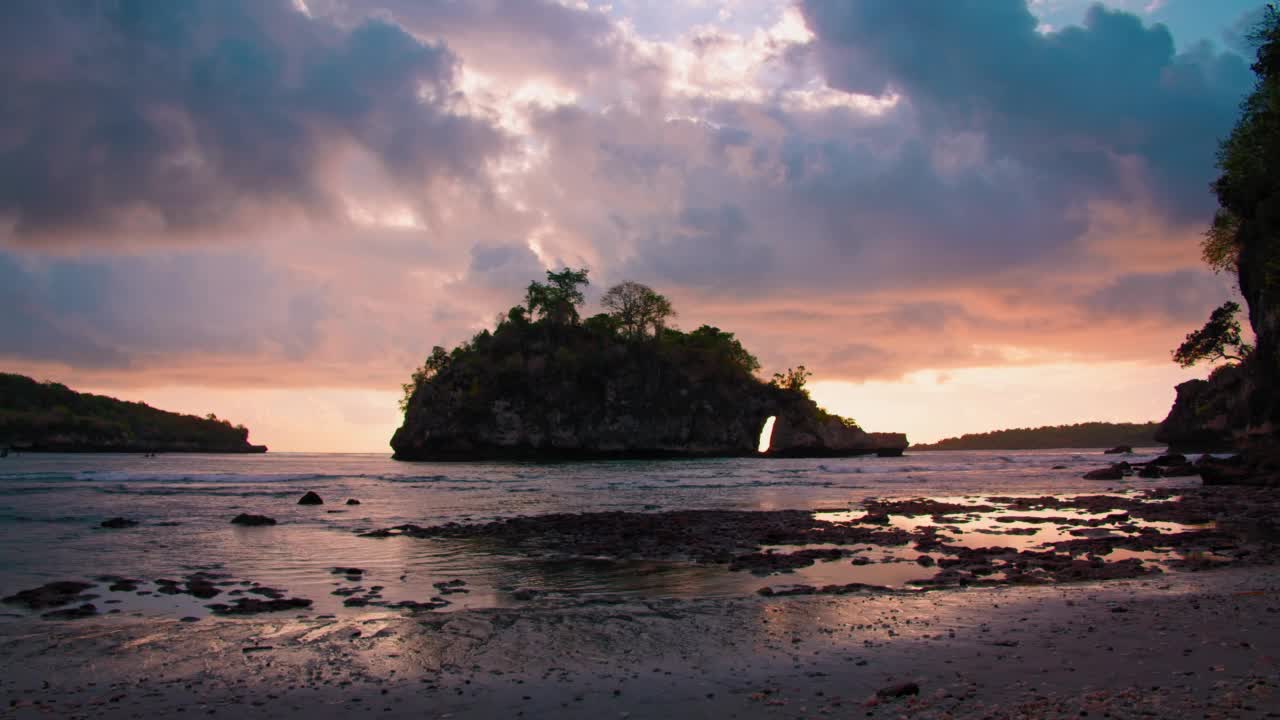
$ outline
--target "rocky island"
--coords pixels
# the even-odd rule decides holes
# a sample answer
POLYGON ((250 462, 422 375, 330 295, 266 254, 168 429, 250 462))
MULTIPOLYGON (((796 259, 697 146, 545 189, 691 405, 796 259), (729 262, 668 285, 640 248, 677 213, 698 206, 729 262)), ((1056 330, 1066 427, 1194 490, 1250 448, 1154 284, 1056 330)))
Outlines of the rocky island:
POLYGON ((23 375, 0 373, 0 449, 30 452, 160 452, 266 453, 266 446, 249 444, 248 429, 210 415, 204 418, 156 409, 142 403, 122 401, 111 397, 77 392, 61 384, 37 381, 23 375))
POLYGON ((552 459, 767 456, 812 457, 871 454, 900 455, 908 443, 901 433, 868 433, 851 420, 824 411, 809 396, 803 385, 810 374, 802 365, 763 381, 756 374, 761 364, 732 334, 707 324, 687 333, 666 326, 674 313, 668 300, 648 287, 627 281, 609 290, 602 300, 607 312, 580 320, 586 270, 548 271, 547 282, 530 284, 525 305, 513 307, 492 332, 486 329, 450 352, 438 346, 405 387, 404 421, 390 442, 398 460, 552 459), (761 438, 771 418, 771 432, 761 438))
POLYGON ((911 450, 1004 450, 1084 448, 1140 447, 1157 445, 1154 435, 1158 427, 1157 423, 1134 423, 1087 422, 1067 425, 1006 429, 946 438, 930 444, 913 444, 911 450))

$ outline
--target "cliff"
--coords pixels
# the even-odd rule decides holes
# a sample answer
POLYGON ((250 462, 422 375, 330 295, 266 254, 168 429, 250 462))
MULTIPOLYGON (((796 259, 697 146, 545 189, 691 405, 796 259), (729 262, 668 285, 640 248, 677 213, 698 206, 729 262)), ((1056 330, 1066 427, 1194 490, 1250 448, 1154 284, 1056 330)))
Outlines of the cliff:
POLYGON ((1192 446, 1219 443, 1248 451, 1243 466, 1257 468, 1259 476, 1276 477, 1269 469, 1280 448, 1280 300, 1280 107, 1280 13, 1269 7, 1250 35, 1256 45, 1254 90, 1241 105, 1241 115, 1229 136, 1222 141, 1218 156, 1219 177, 1211 184, 1219 206, 1202 246, 1205 259, 1215 270, 1234 273, 1247 308, 1248 322, 1256 341, 1251 349, 1241 338, 1237 328, 1216 328, 1217 347, 1207 346, 1207 352, 1187 359, 1240 359, 1239 365, 1217 368, 1207 381, 1192 381, 1178 386, 1177 399, 1160 432, 1171 444, 1192 446), (1229 346, 1230 354, 1223 354, 1221 345, 1229 346))
POLYGON ((76 392, 58 383, 41 383, 21 375, 0 373, 0 447, 33 452, 185 452, 252 453, 266 452, 267 447, 248 443, 248 429, 215 418, 203 418, 159 410, 142 403, 127 402, 104 396, 76 392))
POLYGON ((1223 451, 1247 444, 1249 420, 1248 411, 1248 389, 1252 384, 1248 374, 1238 366, 1230 365, 1217 368, 1207 380, 1190 380, 1176 386, 1176 397, 1169 413, 1157 430, 1156 437, 1160 442, 1167 443, 1173 452, 1223 451))
POLYGON ((626 337, 598 316, 582 325, 527 321, 513 310, 512 318, 448 354, 439 349, 409 387, 404 422, 390 442, 399 460, 551 459, 755 456, 767 418, 775 417, 769 454, 776 456, 825 456, 875 453, 898 454, 907 446, 905 435, 868 434, 850 422, 821 410, 803 390, 763 382, 752 373, 758 365, 731 334, 706 326, 689 333, 665 329, 650 337, 626 337))

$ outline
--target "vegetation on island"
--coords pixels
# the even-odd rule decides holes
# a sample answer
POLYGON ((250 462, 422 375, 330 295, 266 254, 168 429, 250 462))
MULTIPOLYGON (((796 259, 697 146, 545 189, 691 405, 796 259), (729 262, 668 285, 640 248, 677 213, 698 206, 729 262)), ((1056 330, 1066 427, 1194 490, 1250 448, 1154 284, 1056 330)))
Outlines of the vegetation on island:
MULTIPOLYGON (((1219 205, 1202 241, 1202 258, 1215 271, 1236 275, 1239 289, 1249 304, 1248 319, 1256 333, 1264 316, 1273 315, 1280 302, 1280 174, 1274 170, 1280 166, 1280 13, 1274 5, 1268 5, 1250 37, 1257 50, 1252 69, 1258 78, 1254 90, 1241 105, 1241 114, 1229 136, 1220 145, 1216 162, 1221 175, 1210 185, 1219 205)), ((1204 327, 1187 335, 1185 342, 1173 351, 1173 360, 1185 368, 1202 361, 1248 363, 1255 348, 1242 339, 1240 323, 1234 318, 1241 305, 1231 300, 1214 309, 1204 327)), ((1275 363, 1274 347, 1268 347, 1270 357, 1260 361, 1275 363)), ((1274 346, 1274 338, 1264 337, 1261 341, 1274 346)))
MULTIPOLYGON (((1258 360, 1259 371, 1272 374, 1280 368, 1277 361, 1274 320, 1280 301, 1280 174, 1275 169, 1280 166, 1280 11, 1268 4, 1250 38, 1257 49, 1252 69, 1257 77, 1254 90, 1241 105, 1241 115, 1229 136, 1220 144, 1216 163, 1221 173, 1211 186, 1219 206, 1201 244, 1203 260, 1217 272, 1228 272, 1236 276, 1239 290, 1248 304, 1247 316, 1264 353, 1258 360)), ((1255 348, 1242 340, 1240 324, 1234 319, 1241 306, 1228 301, 1214 311, 1204 327, 1188 335, 1185 343, 1174 351, 1174 360, 1185 367, 1202 360, 1251 364, 1255 348)))
POLYGON ((0 447, 31 451, 104 452, 263 452, 266 447, 249 445, 249 430, 242 425, 235 425, 212 414, 202 417, 159 410, 143 403, 123 401, 105 396, 77 392, 57 382, 39 382, 23 375, 0 373, 0 447))
POLYGON ((1122 423, 1088 422, 1078 424, 1009 429, 963 435, 928 444, 912 445, 911 450, 1011 450, 1085 448, 1106 448, 1124 445, 1134 447, 1157 445, 1154 436, 1158 423, 1122 423))
POLYGON ((1246 316, 1254 341, 1249 343, 1236 317, 1241 304, 1229 301, 1214 309, 1205 326, 1187 335, 1185 342, 1173 351, 1173 360, 1186 368, 1201 362, 1218 363, 1207 380, 1190 380, 1177 386, 1177 398, 1157 437, 1175 447, 1193 449, 1240 447, 1280 447, 1276 434, 1280 426, 1280 171, 1280 33, 1280 12, 1269 4, 1250 38, 1256 48, 1254 91, 1242 102, 1239 120, 1220 146, 1216 163, 1220 173, 1211 186, 1219 206, 1202 242, 1203 260, 1216 271, 1233 274, 1247 309, 1246 316))
MULTIPOLYGON (((566 269, 546 272, 547 282, 531 282, 526 290, 525 304, 511 307, 492 330, 484 329, 450 351, 438 345, 402 388, 401 410, 406 410, 415 391, 448 371, 465 371, 478 379, 467 389, 476 412, 486 412, 494 399, 511 399, 531 392, 526 361, 531 356, 545 357, 537 369, 544 383, 579 380, 585 383, 608 376, 623 357, 653 368, 680 367, 701 378, 753 379, 761 364, 732 333, 706 324, 686 333, 668 324, 677 315, 669 299, 643 284, 626 280, 605 292, 601 303, 608 311, 582 319, 578 310, 586 303, 583 288, 589 284, 587 269, 566 269)), ((811 375, 802 367, 775 376, 774 384, 788 391, 803 392, 804 381, 811 375)))
POLYGON ((762 364, 732 333, 706 324, 686 332, 671 325, 677 313, 669 299, 648 286, 629 280, 606 290, 600 302, 605 312, 583 317, 588 270, 564 268, 528 285, 523 302, 500 315, 495 327, 483 330, 451 350, 437 346, 403 387, 404 422, 390 441, 398 460, 544 459, 741 456, 757 454, 768 417, 774 417, 768 452, 782 456, 827 456, 885 452, 900 454, 907 441, 900 433, 865 433, 854 421, 825 412, 810 398, 805 386, 812 373, 801 365, 775 374, 771 381, 758 375, 762 364))

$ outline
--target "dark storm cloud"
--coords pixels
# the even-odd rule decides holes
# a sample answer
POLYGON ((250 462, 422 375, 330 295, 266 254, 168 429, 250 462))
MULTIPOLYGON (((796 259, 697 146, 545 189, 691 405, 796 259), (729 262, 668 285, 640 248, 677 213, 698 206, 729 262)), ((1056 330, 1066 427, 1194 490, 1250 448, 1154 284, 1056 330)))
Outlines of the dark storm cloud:
POLYGON ((26 269, 15 258, 0 252, 0 307, 5 308, 0 314, 0 357, 17 357, 38 362, 55 362, 93 369, 105 368, 118 369, 128 367, 129 357, 98 337, 92 325, 65 316, 59 308, 85 307, 74 294, 51 293, 38 288, 26 269))
POLYGON ((450 111, 457 62, 446 46, 422 42, 396 26, 374 19, 346 29, 307 17, 286 0, 165 1, 125 0, 13 0, 0 4, 0 192, 0 221, 9 221, 20 240, 37 241, 53 236, 100 237, 114 232, 198 230, 230 223, 244 210, 282 205, 319 215, 331 211, 332 193, 321 175, 326 158, 344 146, 356 146, 373 155, 395 180, 415 190, 437 177, 471 179, 504 141, 490 126, 450 111))
POLYGON ((814 46, 831 85, 851 91, 875 94, 900 91, 920 114, 922 123, 939 131, 981 131, 997 151, 1025 163, 1051 167, 1079 193, 1116 190, 1124 180, 1117 158, 1140 157, 1149 173, 1150 187, 1170 213, 1200 217, 1211 204, 1205 189, 1217 141, 1228 131, 1252 79, 1245 61, 1235 53, 1218 53, 1204 44, 1180 56, 1167 29, 1163 25, 1145 26, 1137 16, 1096 5, 1088 10, 1082 25, 1042 34, 1024 0, 897 1, 801 0, 801 7, 816 38, 814 46))
POLYGON ((208 359, 234 357, 299 361, 310 355, 323 341, 322 325, 335 313, 328 289, 310 284, 248 252, 188 250, 172 255, 108 255, 81 258, 27 257, 0 250, 0 332, 0 357, 52 362, 93 369, 144 368, 158 360, 164 363, 186 355, 208 359))

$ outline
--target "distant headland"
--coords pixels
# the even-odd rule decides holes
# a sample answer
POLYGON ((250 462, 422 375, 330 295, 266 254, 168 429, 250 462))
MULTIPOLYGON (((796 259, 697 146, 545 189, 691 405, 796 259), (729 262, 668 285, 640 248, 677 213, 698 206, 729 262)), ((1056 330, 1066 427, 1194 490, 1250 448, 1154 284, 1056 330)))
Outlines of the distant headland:
POLYGON ((1160 424, 1154 422, 1138 423, 1085 422, 1077 424, 1008 429, 969 434, 940 440, 934 443, 912 445, 911 450, 1003 450, 1107 448, 1121 446, 1140 447, 1160 444, 1154 439, 1160 424))
POLYGON ((111 397, 77 392, 57 383, 36 381, 23 375, 0 373, 0 449, 28 452, 170 452, 259 453, 268 451, 265 445, 253 445, 248 442, 249 429, 210 415, 204 418, 159 410, 142 403, 122 401, 111 397))
POLYGON ((802 365, 774 375, 770 382, 756 376, 761 364, 732 334, 707 324, 687 333, 667 326, 676 313, 667 298, 640 283, 625 282, 608 290, 601 300, 606 312, 581 319, 587 271, 566 268, 528 286, 525 304, 511 308, 492 331, 486 329, 451 351, 437 346, 404 387, 404 421, 390 442, 398 460, 564 459, 757 456, 817 457, 871 454, 900 455, 908 443, 901 433, 867 433, 851 420, 824 411, 803 388, 810 374, 802 365))

